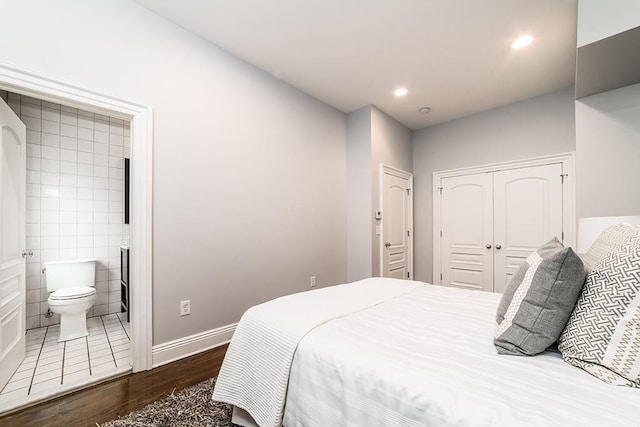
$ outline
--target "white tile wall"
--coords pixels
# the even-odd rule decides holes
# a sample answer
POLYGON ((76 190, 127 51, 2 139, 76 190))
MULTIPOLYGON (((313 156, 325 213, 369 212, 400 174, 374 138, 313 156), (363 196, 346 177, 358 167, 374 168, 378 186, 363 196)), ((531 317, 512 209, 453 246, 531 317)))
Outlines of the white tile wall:
POLYGON ((0 95, 27 126, 26 247, 34 250, 34 257, 27 259, 26 298, 27 329, 59 323, 58 315, 46 319, 48 293, 42 270, 44 262, 70 259, 97 258, 96 287, 96 301, 88 317, 120 312, 120 294, 119 290, 120 268, 119 247, 122 241, 129 239, 129 226, 123 224, 124 172, 124 157, 130 157, 130 126, 129 122, 16 94, 0 91, 0 95))

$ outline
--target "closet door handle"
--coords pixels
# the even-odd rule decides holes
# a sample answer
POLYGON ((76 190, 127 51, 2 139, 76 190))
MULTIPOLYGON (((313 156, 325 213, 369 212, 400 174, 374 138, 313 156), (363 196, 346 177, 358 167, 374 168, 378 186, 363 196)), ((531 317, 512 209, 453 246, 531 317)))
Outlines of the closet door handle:
POLYGON ((492 247, 492 245, 490 244, 486 244, 486 249, 491 249, 492 247))
POLYGON ((499 250, 501 249, 501 245, 499 243, 497 246, 496 244, 496 249, 499 250))

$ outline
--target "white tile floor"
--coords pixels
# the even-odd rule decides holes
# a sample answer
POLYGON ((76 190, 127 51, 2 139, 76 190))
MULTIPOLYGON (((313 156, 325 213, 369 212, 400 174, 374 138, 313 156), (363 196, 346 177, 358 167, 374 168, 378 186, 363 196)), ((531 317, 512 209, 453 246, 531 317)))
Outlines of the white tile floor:
POLYGON ((55 393, 57 387, 62 389, 71 384, 88 383, 92 378, 120 370, 130 366, 130 329, 125 314, 111 314, 87 319, 89 336, 60 343, 57 342, 59 325, 51 326, 28 330, 26 336, 26 357, 14 375, 0 393, 0 405, 5 401, 25 398, 25 404, 30 396, 55 393))

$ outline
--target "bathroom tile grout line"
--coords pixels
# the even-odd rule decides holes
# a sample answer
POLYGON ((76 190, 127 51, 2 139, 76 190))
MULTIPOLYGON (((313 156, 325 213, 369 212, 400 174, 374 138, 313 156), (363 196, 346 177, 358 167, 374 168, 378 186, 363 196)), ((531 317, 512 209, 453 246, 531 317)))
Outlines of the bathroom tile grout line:
POLYGON ((125 333, 125 334, 130 341, 130 339, 129 335, 118 313, 116 313, 116 317, 119 321, 121 326, 125 333))
POLYGON ((36 359, 36 363, 35 363, 31 377, 31 379, 27 393, 27 395, 29 395, 31 391, 33 384, 33 382, 38 365, 39 360, 43 350, 47 335, 49 331, 49 326, 47 326, 44 334, 43 337, 38 355, 36 359))
POLYGON ((67 341, 64 341, 63 344, 63 348, 62 363, 60 375, 60 383, 62 386, 63 382, 64 374, 65 358, 66 352, 67 341))
MULTIPOLYGON (((114 353, 113 352, 113 348, 111 344, 111 339, 110 341, 109 335, 105 326, 103 317, 101 316, 100 318, 106 335, 113 361, 114 361, 114 364, 117 368, 117 364, 114 353)), ((116 316, 117 318, 117 313, 116 316)))
POLYGON ((89 376, 93 375, 92 374, 91 361, 90 351, 89 348, 88 339, 89 338, 85 337, 85 341, 86 347, 88 364, 89 372, 89 376))

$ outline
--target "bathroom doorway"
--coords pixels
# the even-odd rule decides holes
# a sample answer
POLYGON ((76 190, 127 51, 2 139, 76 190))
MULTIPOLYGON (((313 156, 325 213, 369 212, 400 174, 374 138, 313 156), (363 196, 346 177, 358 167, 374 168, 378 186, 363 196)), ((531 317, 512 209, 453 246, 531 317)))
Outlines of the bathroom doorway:
POLYGON ((151 368, 151 319, 150 300, 151 278, 151 205, 151 161, 150 109, 97 94, 93 92, 0 64, 0 95, 27 126, 26 205, 25 249, 34 249, 33 257, 27 256, 24 312, 23 317, 26 328, 26 359, 0 394, 0 412, 74 390, 117 375, 151 368), (58 343, 59 318, 47 310, 47 292, 42 273, 42 263, 57 259, 94 258, 98 260, 96 271, 96 301, 89 311, 87 321, 89 337, 58 343), (122 313, 121 246, 136 248, 136 242, 140 242, 139 249, 132 250, 130 280, 132 288, 126 297, 126 308, 132 311, 122 313), (131 194, 142 196, 131 203, 131 225, 124 224, 124 157, 134 157, 131 194), (131 134, 131 120, 136 134, 131 134), (143 167, 137 168, 137 158, 143 167))

